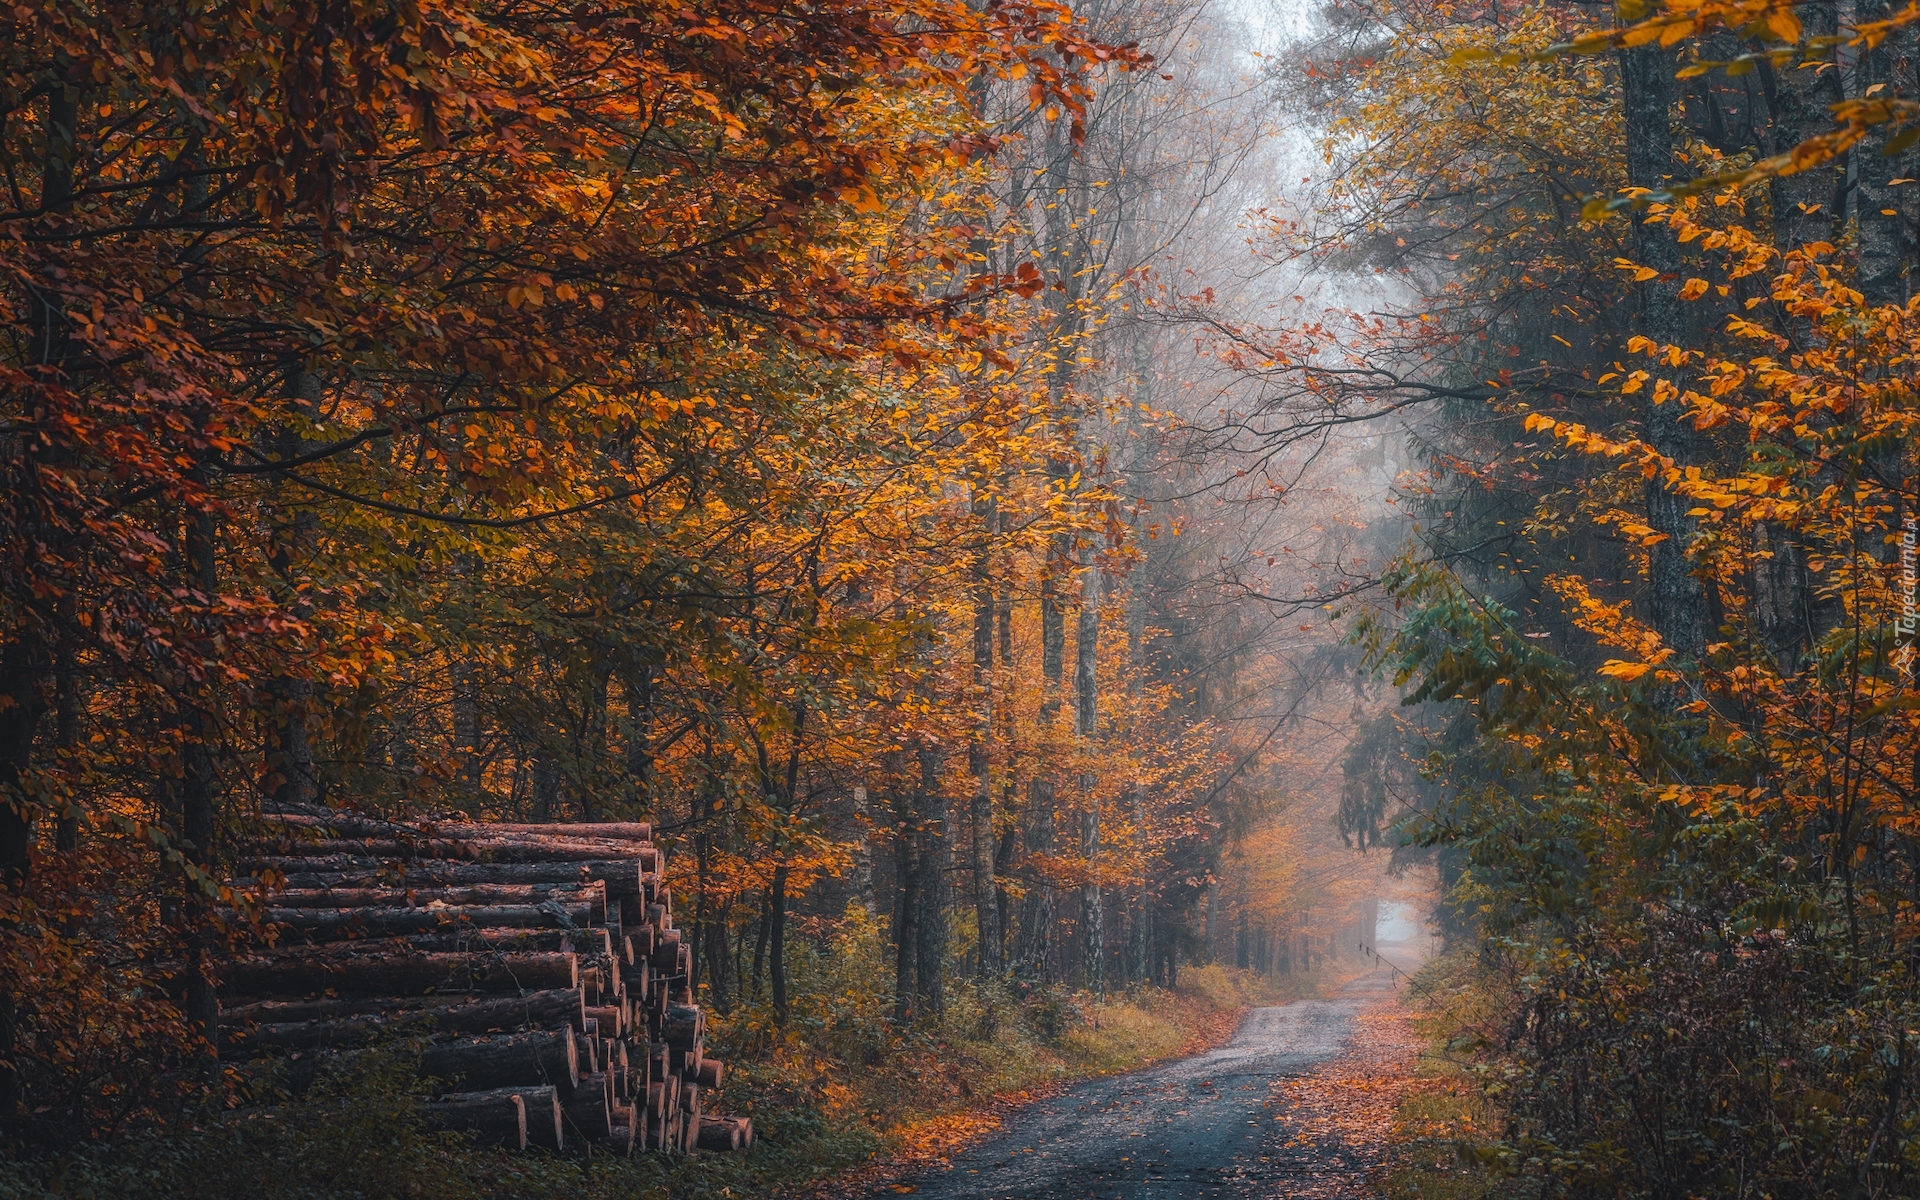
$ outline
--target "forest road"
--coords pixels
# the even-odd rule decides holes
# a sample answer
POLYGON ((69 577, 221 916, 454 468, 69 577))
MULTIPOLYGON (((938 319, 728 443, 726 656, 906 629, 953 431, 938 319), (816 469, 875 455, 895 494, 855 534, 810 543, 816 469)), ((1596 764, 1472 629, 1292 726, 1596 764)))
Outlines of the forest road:
POLYGON ((948 1167, 914 1173, 885 1190, 932 1200, 1145 1200, 1374 1196, 1367 1179, 1384 1155, 1383 1139, 1342 1131, 1347 1122, 1312 1119, 1314 1106, 1288 1102, 1302 1079, 1353 1055, 1345 1053, 1364 1009, 1396 1003, 1391 973, 1380 970, 1347 984, 1335 997, 1251 1010, 1229 1043, 1206 1054, 1076 1085, 1059 1096, 1024 1107, 981 1141, 953 1156, 948 1167))

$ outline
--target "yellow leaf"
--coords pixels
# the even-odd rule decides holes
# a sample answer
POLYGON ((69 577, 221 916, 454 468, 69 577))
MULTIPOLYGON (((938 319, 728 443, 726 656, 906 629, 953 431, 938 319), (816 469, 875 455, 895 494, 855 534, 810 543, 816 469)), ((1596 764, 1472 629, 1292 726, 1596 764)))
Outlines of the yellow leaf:
POLYGON ((1707 292, 1709 285, 1706 280, 1695 277, 1687 279, 1680 292, 1680 298, 1687 301, 1697 300, 1707 292))
POLYGON ((1597 670, 1600 674, 1626 681, 1636 680, 1647 674, 1651 668, 1647 664, 1626 662, 1621 660, 1609 660, 1597 670))

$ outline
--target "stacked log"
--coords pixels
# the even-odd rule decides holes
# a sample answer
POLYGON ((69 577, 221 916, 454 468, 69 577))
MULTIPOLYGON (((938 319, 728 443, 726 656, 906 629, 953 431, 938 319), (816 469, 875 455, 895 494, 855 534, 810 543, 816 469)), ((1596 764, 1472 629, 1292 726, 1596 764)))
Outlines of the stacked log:
POLYGON ((298 1079, 380 1046, 412 1046, 429 1123, 496 1145, 615 1153, 740 1149, 752 1143, 751 1121, 712 1112, 725 1070, 705 1053, 705 1018, 690 993, 691 951, 674 924, 662 853, 643 823, 402 825, 330 812, 279 812, 237 887, 260 894, 273 935, 270 947, 220 964, 222 1057, 287 1061, 298 1079))

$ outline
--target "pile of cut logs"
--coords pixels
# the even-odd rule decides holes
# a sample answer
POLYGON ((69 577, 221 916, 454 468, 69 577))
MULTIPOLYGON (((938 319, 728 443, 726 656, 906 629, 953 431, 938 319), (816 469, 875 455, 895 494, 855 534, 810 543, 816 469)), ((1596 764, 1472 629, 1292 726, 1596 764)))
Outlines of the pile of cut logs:
POLYGON ((672 897, 663 880, 664 857, 646 824, 442 824, 410 826, 328 812, 281 812, 237 884, 261 892, 277 936, 272 945, 219 966, 222 1057, 231 1060, 281 1059, 296 1085, 375 1046, 405 1047, 432 1091, 423 1108, 431 1124, 515 1148, 581 1149, 627 1155, 637 1150, 733 1150, 752 1144, 751 1120, 714 1115, 709 1101, 724 1079, 722 1063, 704 1056, 704 1016, 689 992, 690 949, 672 923, 672 897))

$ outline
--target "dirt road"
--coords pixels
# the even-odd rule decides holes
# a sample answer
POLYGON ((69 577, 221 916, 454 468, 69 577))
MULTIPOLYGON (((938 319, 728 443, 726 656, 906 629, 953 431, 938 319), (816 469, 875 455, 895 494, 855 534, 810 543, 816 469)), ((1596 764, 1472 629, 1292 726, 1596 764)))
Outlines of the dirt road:
POLYGON ((899 1180, 888 1192, 907 1191, 929 1200, 1169 1200, 1176 1197, 1360 1197, 1373 1195, 1366 1182, 1384 1150, 1381 1111, 1391 1114, 1391 1100, 1362 1085, 1356 1092, 1351 1076, 1368 1070, 1366 1039, 1353 1036, 1394 1002, 1390 978, 1384 971, 1351 983, 1334 998, 1252 1010, 1229 1043, 1210 1053, 1080 1085, 1020 1111, 1007 1124, 938 1168, 899 1180), (1346 1119, 1353 1104, 1375 1109, 1364 1122, 1346 1119))

